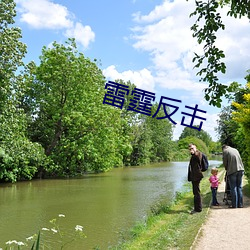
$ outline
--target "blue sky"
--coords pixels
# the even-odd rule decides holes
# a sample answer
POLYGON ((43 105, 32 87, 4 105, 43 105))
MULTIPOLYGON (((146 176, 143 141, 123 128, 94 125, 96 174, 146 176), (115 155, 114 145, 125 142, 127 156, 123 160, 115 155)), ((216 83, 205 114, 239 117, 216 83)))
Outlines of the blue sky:
MULTIPOLYGON (((171 1, 163 0, 93 0, 89 1, 65 0, 16 0, 17 10, 16 25, 21 27, 23 36, 22 41, 28 45, 28 53, 25 59, 26 63, 33 60, 39 64, 42 46, 49 46, 54 41, 63 42, 69 37, 75 37, 80 51, 87 57, 100 61, 100 67, 108 80, 122 79, 133 82, 138 88, 155 93, 157 101, 163 96, 180 100, 182 101, 177 112, 171 118, 177 122, 174 132, 174 139, 178 139, 181 132, 185 127, 181 125, 182 112, 187 112, 186 105, 193 107, 197 104, 200 110, 208 111, 205 115, 201 113, 197 114, 207 119, 203 124, 202 128, 210 134, 214 140, 218 140, 214 130, 220 109, 208 105, 204 98, 203 90, 207 85, 198 82, 192 61, 193 53, 202 51, 202 47, 198 45, 192 35, 190 28, 195 19, 189 19, 189 15, 194 9, 194 1, 178 0, 171 1)), ((237 19, 226 16, 227 9, 222 9, 221 14, 227 30, 218 33, 218 46, 226 52, 227 73, 220 77, 221 82, 228 84, 235 80, 245 85, 246 70, 250 69, 250 23, 247 18, 237 19)), ((196 120, 198 125, 201 120, 196 120)))

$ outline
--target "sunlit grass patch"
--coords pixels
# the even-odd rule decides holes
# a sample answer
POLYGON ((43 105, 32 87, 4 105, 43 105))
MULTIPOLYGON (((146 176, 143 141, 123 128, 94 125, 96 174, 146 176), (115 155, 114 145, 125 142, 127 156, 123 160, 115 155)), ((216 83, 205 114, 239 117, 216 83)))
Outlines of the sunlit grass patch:
POLYGON ((129 236, 126 241, 111 249, 120 249, 133 250, 144 249, 142 250, 151 249, 157 249, 161 250, 166 249, 190 249, 191 246, 201 226, 205 220, 211 199, 210 186, 208 179, 208 176, 201 181, 201 188, 203 204, 203 212, 192 215, 189 214, 193 207, 193 195, 191 189, 191 184, 189 183, 184 187, 184 191, 176 193, 174 200, 169 204, 163 202, 165 201, 160 202, 152 207, 150 213, 144 222, 138 223, 131 231, 129 236))

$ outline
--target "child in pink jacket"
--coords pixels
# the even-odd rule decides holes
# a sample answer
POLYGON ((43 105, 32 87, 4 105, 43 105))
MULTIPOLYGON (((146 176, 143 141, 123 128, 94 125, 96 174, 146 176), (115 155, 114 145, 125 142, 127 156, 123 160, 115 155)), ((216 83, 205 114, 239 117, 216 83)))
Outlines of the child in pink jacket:
POLYGON ((218 172, 218 169, 216 168, 212 168, 211 171, 211 175, 209 179, 210 183, 211 183, 212 199, 212 205, 215 206, 219 206, 219 204, 217 200, 217 193, 218 185, 220 184, 219 180, 217 176, 218 172))

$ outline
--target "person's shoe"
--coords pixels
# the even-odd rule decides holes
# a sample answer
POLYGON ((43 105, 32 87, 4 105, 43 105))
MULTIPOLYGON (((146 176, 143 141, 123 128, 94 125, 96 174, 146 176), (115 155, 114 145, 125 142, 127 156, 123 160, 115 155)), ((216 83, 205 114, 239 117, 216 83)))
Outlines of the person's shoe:
POLYGON ((212 204, 212 206, 219 206, 221 204, 217 203, 216 204, 212 204))
POLYGON ((196 213, 200 213, 201 211, 192 210, 190 213, 191 215, 196 213))
POLYGON ((241 206, 238 206, 238 208, 243 208, 243 205, 239 205, 241 206))
POLYGON ((227 207, 229 208, 236 208, 236 207, 231 205, 229 206, 227 207))

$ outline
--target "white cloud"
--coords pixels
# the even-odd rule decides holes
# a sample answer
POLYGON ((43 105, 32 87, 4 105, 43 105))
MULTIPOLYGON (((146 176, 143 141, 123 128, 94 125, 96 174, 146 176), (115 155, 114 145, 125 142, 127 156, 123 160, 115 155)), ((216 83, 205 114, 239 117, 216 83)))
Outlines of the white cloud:
POLYGON ((194 95, 199 95, 201 94, 203 89, 207 87, 207 84, 201 83, 196 83, 190 79, 190 76, 188 72, 183 71, 178 67, 176 67, 169 71, 159 71, 157 72, 157 76, 155 78, 156 83, 160 85, 161 87, 171 89, 178 89, 188 91, 192 91, 194 95))
MULTIPOLYGON (((135 41, 134 48, 149 52, 151 56, 154 67, 156 77, 155 82, 164 88, 171 89, 183 89, 187 91, 193 91, 193 80, 195 76, 195 72, 193 70, 192 58, 194 49, 196 46, 196 41, 192 38, 192 34, 190 28, 192 21, 189 16, 194 7, 193 5, 188 2, 180 0, 177 0, 172 2, 166 1, 161 5, 155 7, 149 14, 144 16, 139 13, 134 14, 134 20, 140 23, 133 29, 134 35, 132 36, 135 41)), ((196 90, 202 91, 207 85, 197 85, 196 90)))
POLYGON ((124 80, 125 81, 132 81, 130 82, 134 84, 139 88, 152 92, 154 91, 154 87, 155 83, 154 82, 154 78, 149 70, 145 68, 141 70, 137 71, 134 71, 130 70, 119 73, 114 65, 112 65, 107 68, 103 70, 103 74, 104 74, 106 78, 110 78, 113 81, 120 79, 124 80))
POLYGON ((219 139, 217 134, 215 130, 216 127, 218 127, 218 125, 217 121, 219 118, 218 114, 213 114, 207 113, 206 116, 206 121, 203 122, 202 130, 203 129, 205 131, 212 137, 213 141, 218 141, 218 139, 219 139))
MULTIPOLYGON (((193 91, 194 87, 193 81, 197 81, 196 73, 197 69, 193 69, 194 65, 192 62, 194 52, 202 53, 202 47, 197 44, 196 40, 192 36, 191 26, 194 22, 194 18, 189 18, 190 13, 195 10, 194 1, 173 0, 175 1, 165 0, 162 4, 155 7, 150 13, 143 15, 139 12, 133 15, 134 20, 137 24, 132 30, 133 32, 132 39, 134 39, 134 48, 140 50, 149 52, 152 61, 156 76, 155 83, 167 89, 180 89, 193 91)), ((222 81, 227 81, 230 77, 233 81, 236 79, 243 79, 246 74, 246 70, 250 68, 250 62, 249 58, 250 52, 250 27, 248 18, 237 19, 226 16, 227 8, 220 11, 226 26, 226 31, 219 32, 217 42, 218 46, 225 51, 226 56, 225 60, 227 64, 227 74, 221 76, 222 81)), ((199 87, 197 83, 196 88, 203 89, 207 86, 204 84, 199 87)))
POLYGON ((182 132, 185 127, 184 126, 176 125, 175 124, 173 131, 173 140, 178 140, 182 132))
MULTIPOLYGON (((193 37, 190 28, 194 22, 194 18, 189 18, 190 13, 195 10, 194 1, 173 0, 175 1, 165 0, 162 4, 155 7, 150 13, 143 15, 139 12, 134 14, 133 17, 136 24, 132 30, 134 42, 133 47, 138 50, 148 52, 152 62, 151 71, 154 76, 153 80, 156 88, 158 87, 170 90, 185 91, 177 98, 182 100, 183 104, 187 104, 194 107, 190 102, 199 104, 199 108, 207 112, 205 116, 207 120, 203 122, 202 129, 209 133, 214 141, 219 140, 214 129, 217 127, 218 109, 210 107, 204 98, 204 94, 203 90, 208 86, 204 83, 198 83, 198 78, 196 77, 197 69, 193 70, 194 64, 192 60, 195 52, 201 54, 203 50, 193 37)), ((227 10, 225 8, 220 12, 226 27, 225 31, 220 31, 217 36, 217 46, 224 51, 226 56, 225 61, 227 65, 227 74, 219 76, 221 81, 227 84, 233 81, 237 81, 241 80, 245 77, 247 69, 250 69, 250 45, 250 27, 248 18, 237 19, 226 16, 227 10)), ((184 127, 178 121, 174 131, 174 139, 178 139, 184 127)))
POLYGON ((92 30, 90 26, 83 26, 81 23, 77 22, 73 28, 67 30, 65 34, 68 37, 73 37, 77 40, 76 41, 83 45, 83 47, 88 47, 89 43, 95 40, 95 34, 92 30))
POLYGON ((226 15, 228 9, 224 8, 221 12, 223 16, 223 21, 225 24, 225 30, 219 32, 218 37, 216 44, 220 48, 224 51, 226 56, 225 60, 227 67, 227 71, 225 76, 223 76, 226 80, 230 79, 232 83, 232 81, 237 80, 246 76, 246 70, 250 69, 250 35, 249 37, 250 31, 250 25, 249 20, 246 16, 240 19, 236 19, 232 17, 226 15))
POLYGON ((54 3, 48 0, 38 0, 34 1, 30 0, 17 0, 18 10, 21 14, 20 20, 25 23, 26 23, 31 27, 37 29, 63 30, 64 30, 63 34, 67 37, 73 38, 85 48, 87 48, 90 43, 94 41, 95 37, 95 33, 94 33, 89 25, 84 26, 84 25, 78 22, 75 22, 75 18, 73 14, 64 6, 59 4, 54 3))
POLYGON ((17 2, 20 6, 22 14, 21 15, 21 21, 26 23, 33 28, 40 29, 59 29, 72 27, 73 23, 71 19, 73 15, 68 11, 66 7, 59 4, 56 4, 47 0, 38 0, 34 1, 30 0, 18 0, 17 2))
POLYGON ((160 19, 165 17, 171 10, 174 5, 173 4, 169 4, 169 2, 165 1, 162 5, 156 6, 154 10, 152 11, 147 15, 141 15, 141 12, 138 12, 134 14, 133 13, 134 21, 139 22, 152 22, 160 19))

